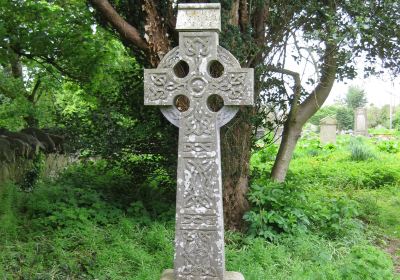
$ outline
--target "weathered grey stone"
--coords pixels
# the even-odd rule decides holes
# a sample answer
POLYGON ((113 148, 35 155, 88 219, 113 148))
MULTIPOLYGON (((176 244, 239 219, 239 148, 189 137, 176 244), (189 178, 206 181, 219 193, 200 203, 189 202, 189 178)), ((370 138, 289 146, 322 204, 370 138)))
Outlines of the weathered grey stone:
POLYGON ((368 130, 367 113, 367 109, 365 108, 358 108, 355 110, 354 117, 354 133, 355 135, 359 135, 368 136, 368 130))
POLYGON ((157 69, 145 69, 144 78, 145 104, 162 106, 161 111, 168 120, 179 128, 176 217, 174 269, 176 280, 223 280, 225 272, 224 241, 220 147, 219 129, 232 119, 238 110, 238 105, 253 105, 253 69, 242 69, 239 63, 231 53, 218 45, 218 32, 220 24, 220 4, 179 4, 178 10, 179 46, 170 51, 162 60, 157 69), (224 105, 220 110, 212 110, 209 99, 213 94, 222 98, 224 105), (188 64, 187 71, 176 72, 177 67, 183 65, 182 61, 188 64), (178 104, 183 96, 189 100, 188 104, 178 104), (223 71, 214 71, 213 65, 223 66, 223 71), (205 24, 206 20, 215 21, 205 24), (214 12, 218 7, 218 15, 214 12))
MULTIPOLYGON (((238 272, 234 272, 226 271, 225 274, 224 280, 244 280, 244 276, 240 273, 238 272)), ((174 270, 172 269, 165 269, 163 273, 160 280, 175 280, 174 274, 174 270)))
POLYGON ((205 4, 201 3, 197 3, 189 4, 178 4, 178 13, 176 25, 176 30, 181 31, 199 30, 198 31, 204 30, 208 30, 221 31, 220 6, 220 4, 216 3, 210 4, 212 3, 205 4))
POLYGON ((330 116, 329 116, 320 120, 320 142, 324 144, 327 143, 336 143, 337 120, 334 118, 330 116))

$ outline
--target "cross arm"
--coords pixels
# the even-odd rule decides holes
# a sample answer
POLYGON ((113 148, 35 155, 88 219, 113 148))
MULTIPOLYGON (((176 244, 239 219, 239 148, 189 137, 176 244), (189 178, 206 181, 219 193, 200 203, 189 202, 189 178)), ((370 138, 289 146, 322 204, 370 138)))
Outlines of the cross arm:
POLYGON ((210 84, 210 90, 213 94, 217 94, 221 96, 224 101, 224 105, 254 105, 254 70, 251 68, 240 68, 238 69, 231 69, 224 74, 219 80, 215 81, 210 84))
POLYGON ((184 88, 184 84, 177 82, 172 76, 170 70, 166 69, 144 69, 144 104, 149 105, 168 106, 173 104, 175 96, 183 93, 184 88))

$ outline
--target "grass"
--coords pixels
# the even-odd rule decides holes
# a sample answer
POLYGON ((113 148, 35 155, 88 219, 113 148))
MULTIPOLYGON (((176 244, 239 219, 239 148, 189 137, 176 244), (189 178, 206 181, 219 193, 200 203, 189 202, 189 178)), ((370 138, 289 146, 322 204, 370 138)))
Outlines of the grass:
MULTIPOLYGON (((400 167, 399 154, 376 150, 372 142, 364 141, 376 156, 367 160, 355 161, 351 159, 350 140, 340 138, 338 145, 326 147, 308 140, 299 144, 295 158, 291 164, 287 187, 277 191, 281 187, 268 183, 266 173, 274 152, 261 151, 253 156, 253 185, 251 192, 252 199, 262 198, 262 202, 253 208, 255 218, 260 217, 259 208, 265 213, 274 213, 260 229, 270 234, 262 237, 256 233, 226 233, 226 270, 241 271, 247 280, 278 279, 356 279, 387 280, 400 278, 394 271, 399 264, 395 263, 396 247, 400 238, 400 167), (297 223, 307 221, 305 228, 297 223), (255 172, 259 172, 258 180, 254 176, 255 172), (255 191, 256 183, 260 188, 255 191)), ((15 185, 9 184, 0 188, 0 279, 125 279, 144 280, 159 279, 162 270, 173 267, 174 204, 165 199, 165 189, 157 188, 160 183, 145 181, 153 186, 149 188, 136 182, 118 168, 101 163, 72 166, 57 180, 40 182, 31 193, 22 192, 15 185)))

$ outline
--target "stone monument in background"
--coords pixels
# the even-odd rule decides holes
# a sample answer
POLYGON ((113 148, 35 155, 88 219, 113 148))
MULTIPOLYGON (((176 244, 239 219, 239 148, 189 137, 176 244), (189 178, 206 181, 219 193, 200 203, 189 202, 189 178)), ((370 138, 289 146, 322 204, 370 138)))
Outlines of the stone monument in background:
POLYGON ((178 4, 178 11, 176 27, 179 32, 179 46, 170 51, 162 60, 157 69, 146 69, 144 74, 144 101, 146 105, 162 106, 161 111, 168 120, 179 128, 175 247, 174 270, 166 270, 160 279, 191 280, 210 280, 245 279, 239 272, 225 272, 224 237, 220 143, 219 129, 232 119, 241 105, 253 105, 253 69, 243 69, 233 55, 218 44, 219 34, 221 26, 220 15, 220 4, 212 4, 178 4))
POLYGON ((328 116, 320 120, 320 142, 324 144, 329 143, 336 143, 337 120, 330 116, 328 116))
POLYGON ((354 118, 354 135, 357 135, 368 136, 368 130, 367 113, 367 109, 365 108, 357 108, 355 109, 354 118))

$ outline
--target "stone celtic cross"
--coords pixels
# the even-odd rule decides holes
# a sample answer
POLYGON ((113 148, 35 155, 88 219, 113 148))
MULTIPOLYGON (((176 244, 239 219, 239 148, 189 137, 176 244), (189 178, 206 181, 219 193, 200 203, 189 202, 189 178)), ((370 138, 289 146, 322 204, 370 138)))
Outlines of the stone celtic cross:
POLYGON ((161 110, 165 117, 179 129, 175 245, 174 280, 219 280, 226 279, 224 249, 224 237, 222 199, 221 164, 219 131, 221 127, 232 119, 237 112, 240 105, 253 105, 253 69, 243 69, 232 54, 218 45, 218 33, 220 29, 220 4, 179 4, 176 28, 179 32, 179 46, 167 53, 160 63, 157 69, 145 69, 144 82, 145 105, 153 105, 162 106, 161 110))

